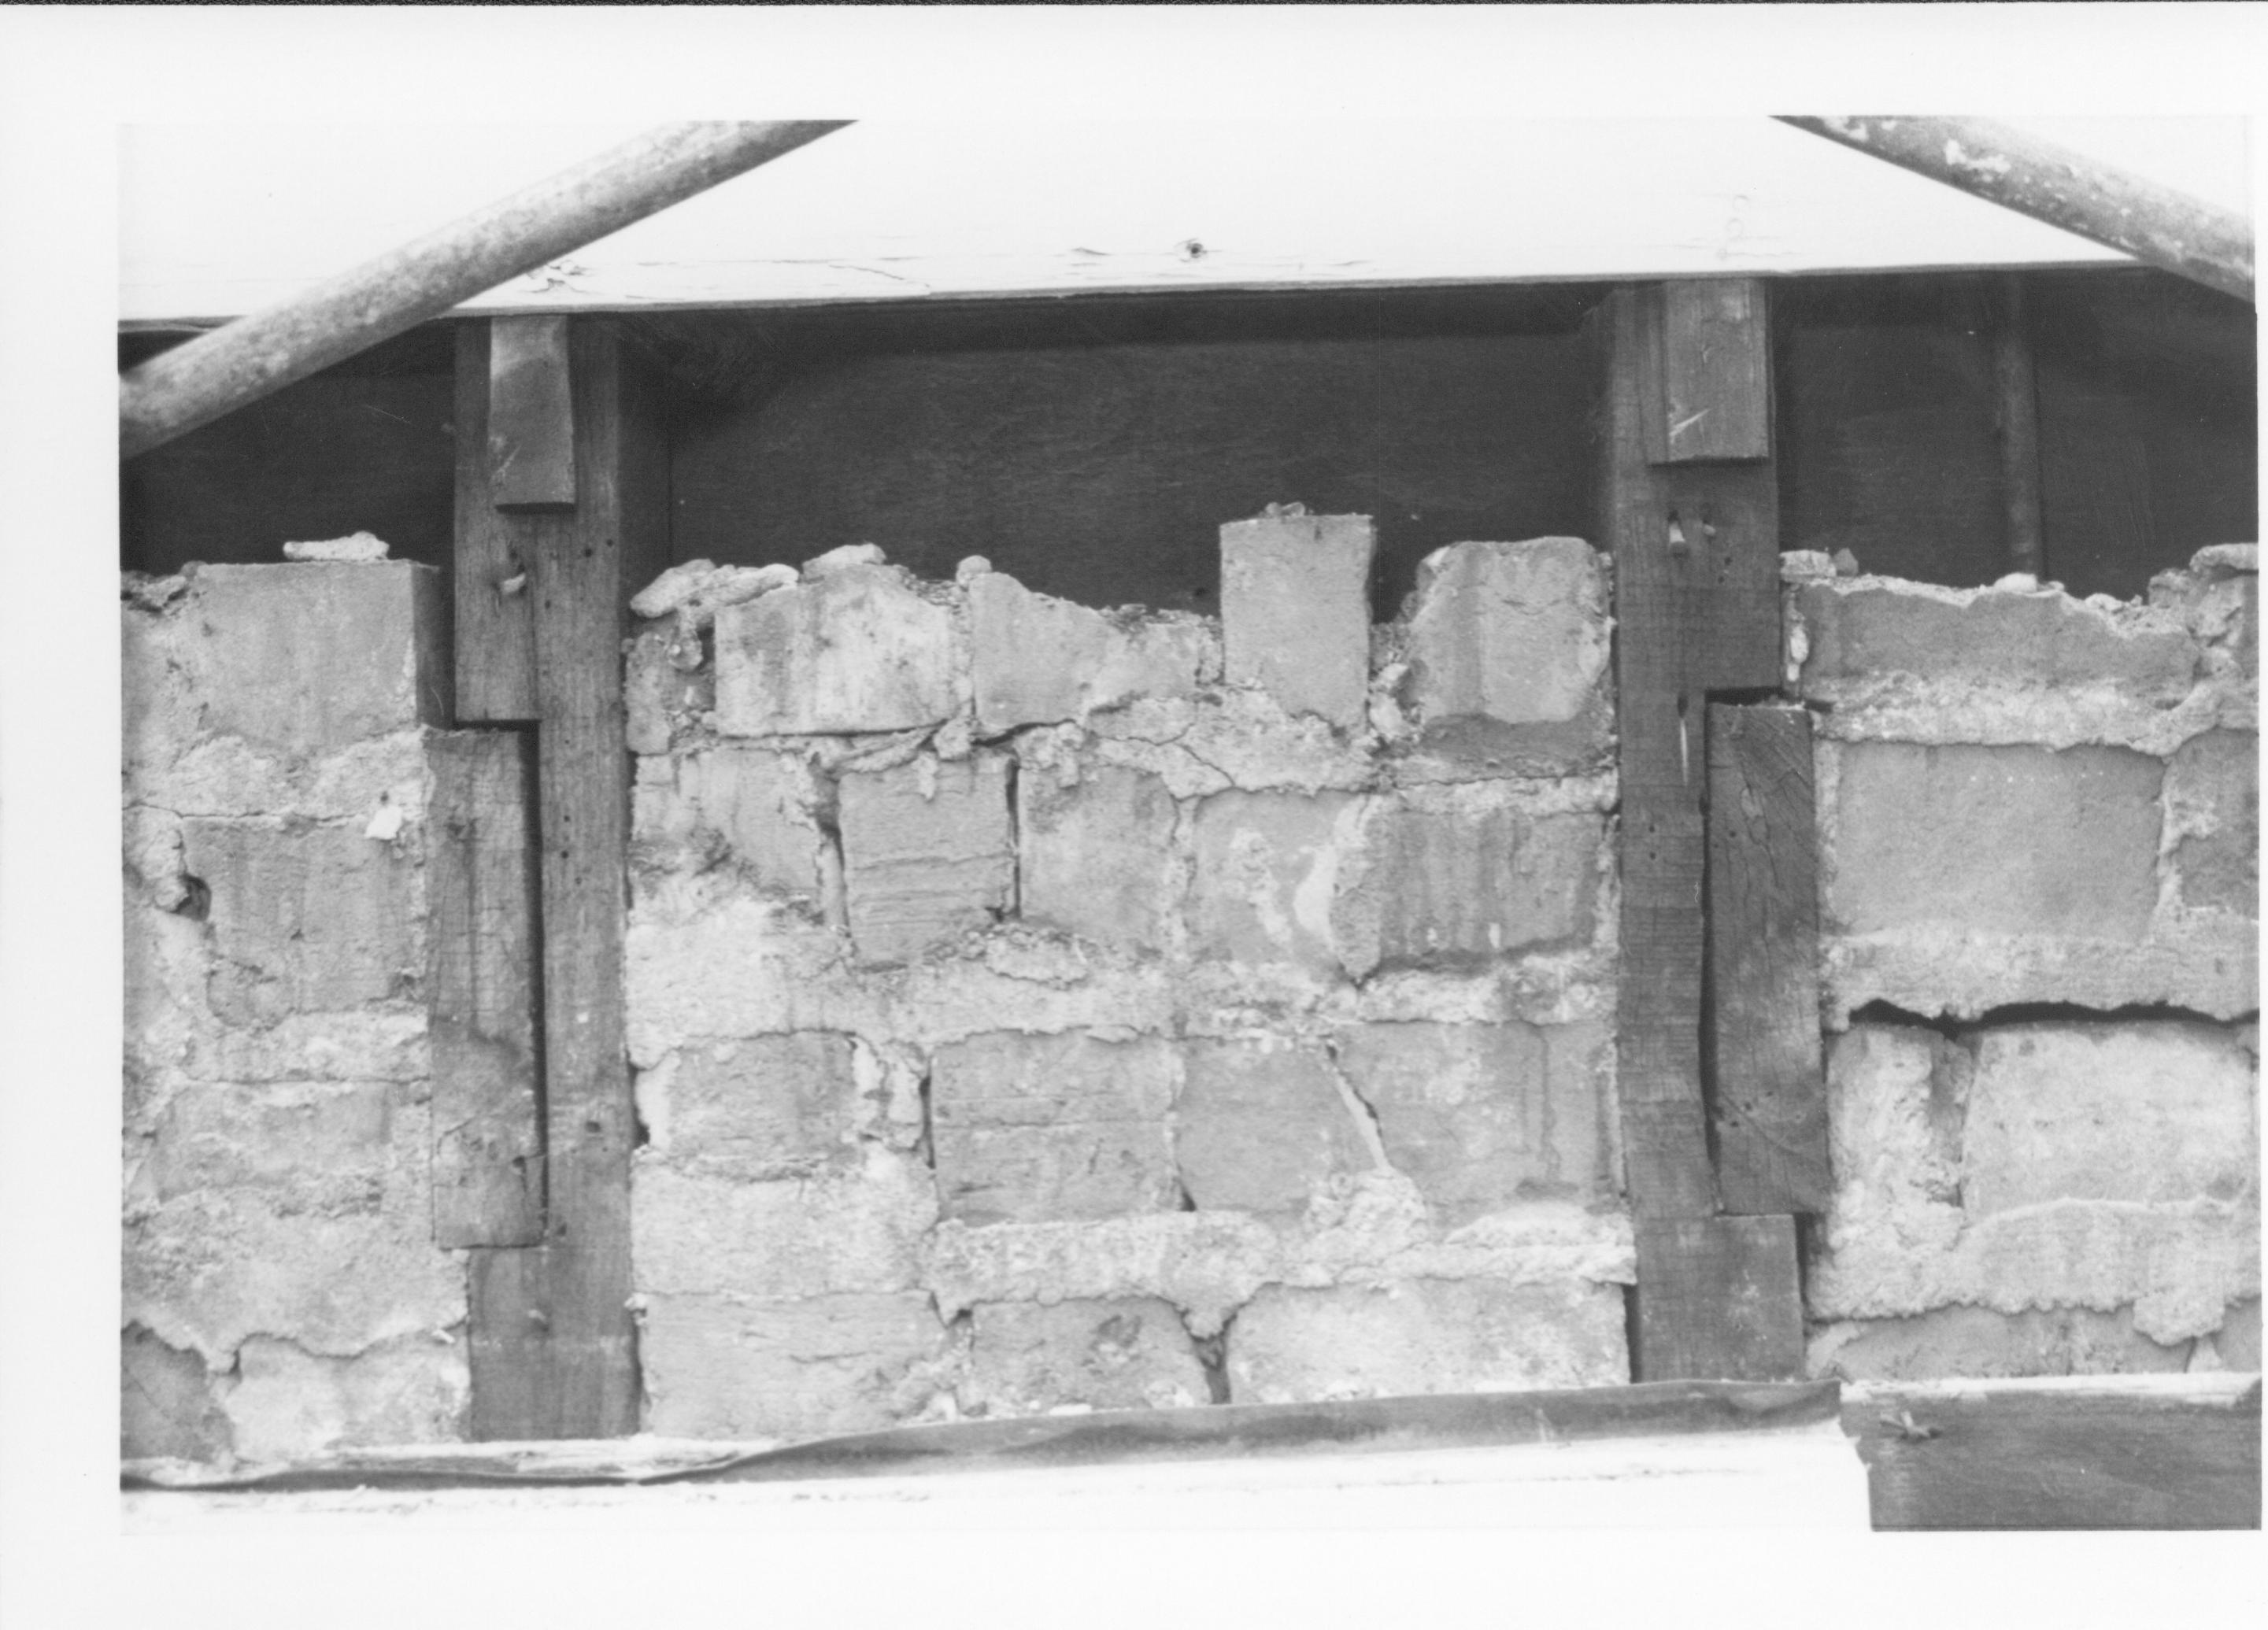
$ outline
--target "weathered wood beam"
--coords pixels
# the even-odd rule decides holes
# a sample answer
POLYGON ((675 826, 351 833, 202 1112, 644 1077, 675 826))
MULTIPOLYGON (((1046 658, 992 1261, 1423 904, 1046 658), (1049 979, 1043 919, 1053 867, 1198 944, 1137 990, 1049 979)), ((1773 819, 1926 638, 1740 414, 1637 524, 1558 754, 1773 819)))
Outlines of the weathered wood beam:
POLYGON ((2247 302, 2253 300, 2254 248, 2251 227, 2243 217, 2069 149, 1993 121, 1973 118, 1779 116, 1781 121, 2131 255, 2137 259, 2247 302))
POLYGON ((1805 1361, 1797 1231, 1792 1215, 1639 1219, 1636 1228, 1638 1270, 1636 1378, 1646 1381, 1687 1379, 1775 1381, 1801 1377, 1805 1361))
POLYGON ((527 593, 528 567, 522 552, 527 529, 497 509, 494 498, 488 436, 492 351, 491 320, 470 319, 456 324, 454 540, 453 561, 457 719, 465 723, 530 723, 536 718, 533 600, 527 593))
POLYGON ((1617 289, 1601 312, 1607 371, 1602 523, 1616 562, 1623 888, 1618 1083, 1631 1202, 1639 1216, 1707 1216, 1717 1210, 1703 1105, 1701 1035, 1705 928, 1706 703, 1712 691, 1772 688, 1778 679, 1777 493, 1770 463, 1655 465, 1646 449, 1668 444, 1665 399, 1655 387, 1661 378, 1666 297, 1659 286, 1617 289))
POLYGON ((1622 902, 1617 1077, 1627 1187, 1638 1233, 1636 1379, 1784 1377, 1801 1371, 1801 1315, 1793 1218, 1722 1216, 1705 1110, 1703 1045, 1707 938, 1709 704, 1712 694, 1775 691, 1780 666, 1777 482, 1770 454, 1770 319, 1761 284, 1735 292, 1625 286, 1610 294, 1600 315, 1606 371, 1602 519, 1616 562, 1622 902), (1721 427, 1705 439, 1716 459, 1675 448, 1680 419, 1721 427))
POLYGON ((1818 988, 1817 842, 1810 714, 1799 705, 1767 702, 1709 706, 1708 925, 1713 1090, 1711 1109, 1719 1191, 1725 1211, 1741 1215, 1821 1214, 1831 1192, 1818 988))
POLYGON ((512 731, 445 731, 432 739, 433 790, 428 813, 429 995, 432 1076, 434 1225, 436 1243, 449 1248, 530 1246, 543 1237, 543 1172, 536 1057, 534 855, 529 840, 527 738, 512 731))
POLYGON ((2262 1523, 2261 1383, 2257 1376, 2220 1374, 1867 1384, 1844 1393, 1844 1423, 1868 1468, 1873 1524, 1877 1530, 2116 1529, 2257 1530, 2262 1523))
POLYGON ((638 1402, 630 1298, 630 1163, 636 1127, 625 1040, 622 976, 630 778, 621 657, 628 595, 662 568, 667 554, 667 453, 659 392, 614 323, 578 318, 568 334, 578 503, 571 511, 505 516, 506 532, 526 569, 532 612, 541 943, 547 1230, 540 1248, 475 1253, 473 1276, 474 1433, 482 1437, 610 1436, 637 1430, 638 1402))
POLYGON ((842 120, 756 123, 691 122, 662 127, 284 300, 160 355, 121 378, 121 457, 128 459, 331 365, 516 276, 842 128, 842 120))
POLYGON ((568 361, 569 320, 563 314, 499 318, 490 323, 489 413, 486 436, 491 500, 499 511, 527 511, 572 509, 576 497, 572 404, 568 361))

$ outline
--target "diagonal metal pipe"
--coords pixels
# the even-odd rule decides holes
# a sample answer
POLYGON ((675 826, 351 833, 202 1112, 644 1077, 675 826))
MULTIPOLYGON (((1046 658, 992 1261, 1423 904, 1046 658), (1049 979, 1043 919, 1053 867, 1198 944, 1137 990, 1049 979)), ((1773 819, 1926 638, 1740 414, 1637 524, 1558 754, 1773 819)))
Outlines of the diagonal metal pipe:
POLYGON ((1998 122, 1971 118, 1863 116, 1776 116, 1781 121, 2126 253, 2143 261, 2250 303, 2254 297, 2254 242, 2250 222, 2232 212, 1998 122))
POLYGON ((697 121, 660 127, 279 303, 173 349, 121 376, 120 457, 128 459, 434 317, 472 297, 843 127, 848 120, 762 122, 697 121))

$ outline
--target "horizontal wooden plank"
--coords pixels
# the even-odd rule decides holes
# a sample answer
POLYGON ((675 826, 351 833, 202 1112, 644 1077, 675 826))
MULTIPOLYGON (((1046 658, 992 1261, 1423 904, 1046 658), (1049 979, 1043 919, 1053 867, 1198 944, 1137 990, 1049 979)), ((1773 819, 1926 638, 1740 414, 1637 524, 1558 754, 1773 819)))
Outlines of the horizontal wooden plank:
POLYGON ((249 1473, 188 1473, 169 1464, 126 1472, 128 1487, 280 1491, 368 1487, 398 1488, 680 1480, 763 1481, 789 1479, 1104 1465, 1213 1457, 1385 1453, 1510 1445, 1738 1436, 1810 1427, 1838 1419, 1840 1391, 1836 1382, 1744 1384, 1684 1381, 1647 1385, 1297 1403, 1147 1409, 905 1427, 753 1451, 722 1443, 703 1455, 683 1443, 600 1442, 345 1450, 304 1465, 249 1473))
POLYGON ((1868 1467, 1874 1525, 1878 1529, 2257 1529, 2261 1524, 2261 1384, 2259 1377, 2206 1375, 1870 1384, 1845 1392, 1843 1419, 1868 1467))

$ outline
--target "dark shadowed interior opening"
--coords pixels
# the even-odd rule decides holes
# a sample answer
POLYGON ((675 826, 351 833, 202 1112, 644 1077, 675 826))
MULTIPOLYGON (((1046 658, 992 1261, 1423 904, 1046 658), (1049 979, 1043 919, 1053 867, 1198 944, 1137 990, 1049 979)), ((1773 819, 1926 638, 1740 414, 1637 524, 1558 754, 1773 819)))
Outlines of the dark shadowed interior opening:
MULTIPOLYGON (((1390 615, 1426 552, 1462 540, 1594 534, 1596 356, 1584 319, 1602 291, 1594 285, 1064 297, 874 307, 660 313, 626 319, 671 384, 674 557, 792 563, 845 543, 871 542, 925 576, 979 554, 1036 589, 1092 604, 1213 609, 1219 525, 1278 502, 1374 517, 1381 540, 1373 606, 1390 615)), ((1866 569, 1957 585, 1991 582, 2008 569, 1993 409, 1990 288, 1981 274, 1794 279, 1774 284, 1782 547, 1851 550, 1866 569)), ((2152 271, 2025 274, 2026 325, 2036 370, 2046 573, 2075 592, 2132 596, 2204 544, 2254 540, 2257 502, 2254 313, 2240 303, 2152 271)), ((373 531, 404 558, 446 562, 453 528, 452 336, 436 322, 135 460, 122 471, 122 564, 162 572, 188 562, 279 560, 283 542, 373 531)), ((154 331, 121 338, 125 365, 184 337, 154 331)))

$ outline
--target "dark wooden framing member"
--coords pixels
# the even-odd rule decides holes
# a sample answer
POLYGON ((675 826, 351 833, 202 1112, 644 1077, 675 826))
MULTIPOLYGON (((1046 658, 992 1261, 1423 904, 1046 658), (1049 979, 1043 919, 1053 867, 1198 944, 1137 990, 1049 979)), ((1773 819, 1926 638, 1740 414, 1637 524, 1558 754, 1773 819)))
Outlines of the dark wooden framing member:
POLYGON ((458 591, 460 714, 466 722, 534 722, 539 878, 546 1224, 541 1245, 472 1253, 473 1435, 486 1439, 615 1436, 637 1430, 638 1401, 630 1279, 630 1154, 636 1136, 622 996, 629 786, 621 650, 628 595, 666 562, 667 455, 658 386, 612 320, 574 319, 560 348, 534 334, 466 334, 460 354, 458 591), (490 359, 501 348, 519 359, 509 404, 516 441, 556 474, 561 446, 571 446, 571 508, 539 497, 545 509, 499 511, 489 437, 501 402, 490 395, 490 359))
POLYGON ((1802 1358, 1799 1268, 1793 1215, 1722 1215, 1703 1073, 1708 995, 1709 705, 1712 697, 1771 695, 1780 683, 1778 500, 1771 444, 1769 307, 1764 285, 1751 279, 1720 283, 1625 286, 1612 291, 1598 316, 1605 363, 1601 527, 1616 560, 1623 890, 1617 1073, 1625 1166, 1638 1248, 1634 1376, 1643 1382, 1689 1377, 1761 1379, 1800 1374, 1802 1358))

